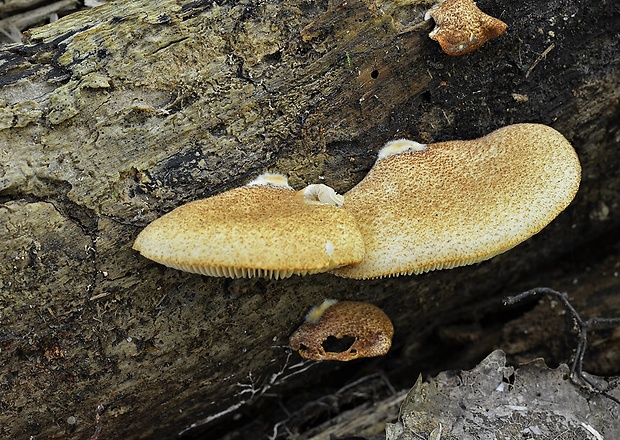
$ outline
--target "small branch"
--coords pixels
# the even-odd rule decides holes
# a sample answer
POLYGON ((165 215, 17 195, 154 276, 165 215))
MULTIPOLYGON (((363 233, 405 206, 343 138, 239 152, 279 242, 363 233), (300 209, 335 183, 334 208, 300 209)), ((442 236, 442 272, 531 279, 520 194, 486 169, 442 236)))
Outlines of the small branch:
POLYGON ((598 385, 589 379, 583 372, 583 362, 587 346, 587 330, 594 327, 605 327, 620 326, 620 318, 591 318, 586 321, 583 320, 569 301, 566 294, 549 288, 539 287, 504 299, 504 305, 512 305, 528 297, 539 295, 547 295, 552 296, 560 300, 569 311, 579 328, 578 341, 574 358, 572 364, 570 378, 572 383, 576 385, 588 384, 594 391, 606 397, 620 405, 620 400, 604 391, 600 389, 598 385), (575 380, 575 376, 583 382, 581 383, 575 380))
MULTIPOLYGON (((213 415, 207 417, 194 423, 180 431, 178 435, 181 436, 193 429, 207 424, 215 420, 235 411, 245 405, 253 402, 262 396, 268 396, 267 392, 272 388, 285 382, 291 377, 304 372, 312 366, 318 364, 315 362, 303 361, 290 366, 289 361, 293 352, 287 347, 287 356, 281 368, 267 380, 261 381, 260 377, 256 379, 250 370, 247 376, 248 383, 237 382, 236 385, 242 389, 236 396, 240 396, 249 393, 244 399, 240 399, 237 403, 213 415)), ((275 431, 277 435, 277 427, 275 431)))
POLYGON ((550 51, 554 49, 555 45, 553 42, 552 44, 545 49, 538 57, 531 66, 526 73, 525 77, 528 78, 529 76, 537 65, 550 53, 550 51))

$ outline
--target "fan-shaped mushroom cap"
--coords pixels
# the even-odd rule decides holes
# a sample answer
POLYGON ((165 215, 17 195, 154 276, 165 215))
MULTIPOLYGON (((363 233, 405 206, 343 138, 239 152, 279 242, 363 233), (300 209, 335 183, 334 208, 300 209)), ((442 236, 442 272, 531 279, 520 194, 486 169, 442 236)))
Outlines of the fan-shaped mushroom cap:
POLYGON ((359 262, 364 254, 363 240, 352 215, 342 208, 342 197, 325 185, 312 185, 304 190, 296 191, 289 187, 285 177, 277 175, 263 175, 249 184, 206 199, 191 202, 176 209, 149 224, 137 237, 134 246, 143 256, 170 267, 190 272, 213 276, 242 277, 260 276, 278 278, 321 272, 343 265, 359 262))
POLYGON ((579 185, 581 169, 577 155, 567 140, 558 132, 547 126, 536 124, 518 124, 502 128, 481 138, 469 141, 454 141, 431 144, 420 150, 420 144, 412 143, 412 150, 386 156, 378 160, 366 177, 345 195, 345 208, 355 216, 365 241, 366 253, 362 263, 336 269, 332 272, 342 277, 363 279, 416 273, 471 264, 488 259, 513 247, 541 230, 571 203, 579 185))

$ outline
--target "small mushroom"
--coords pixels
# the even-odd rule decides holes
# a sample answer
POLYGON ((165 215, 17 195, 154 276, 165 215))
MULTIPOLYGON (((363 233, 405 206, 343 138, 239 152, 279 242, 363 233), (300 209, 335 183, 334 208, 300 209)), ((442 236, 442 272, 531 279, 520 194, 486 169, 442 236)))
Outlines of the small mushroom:
POLYGON ((443 50, 446 54, 455 56, 469 53, 477 49, 489 40, 503 34, 507 28, 506 24, 500 20, 490 16, 481 11, 472 0, 446 0, 440 2, 427 11, 425 19, 433 18, 436 26, 428 36, 432 39, 438 41, 443 50))
POLYGON ((334 270, 335 274, 343 277, 363 279, 418 273, 471 264, 485 260, 510 249, 541 230, 569 205, 579 186, 581 169, 577 155, 568 141, 556 130, 541 124, 518 124, 502 128, 478 139, 467 141, 453 141, 424 145, 404 140, 389 142, 379 154, 379 159, 364 179, 346 194, 344 207, 355 216, 365 241, 366 253, 363 262, 334 270))
POLYGON ((339 266, 361 261, 364 253, 363 240, 352 215, 342 208, 343 198, 327 185, 311 185, 299 192, 289 187, 286 177, 267 173, 246 185, 209 198, 188 203, 174 210, 149 224, 138 236, 133 247, 145 257, 170 267, 186 271, 210 276, 243 277, 263 276, 275 279, 326 271, 339 266))
POLYGON ((290 336, 289 343, 291 348, 298 351, 303 358, 314 360, 328 360, 347 361, 359 358, 381 356, 386 354, 390 348, 394 331, 393 326, 388 316, 379 308, 369 303, 326 299, 322 304, 310 310, 306 316, 305 322, 290 336), (346 345, 339 350, 333 352, 330 344, 337 346, 339 341, 346 345))

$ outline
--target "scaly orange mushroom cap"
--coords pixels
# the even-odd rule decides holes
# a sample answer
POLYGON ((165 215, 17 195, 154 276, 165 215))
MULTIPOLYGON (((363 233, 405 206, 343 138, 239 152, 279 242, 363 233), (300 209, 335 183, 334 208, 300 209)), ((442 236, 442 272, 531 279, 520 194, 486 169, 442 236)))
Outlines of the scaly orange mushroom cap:
POLYGON ((388 316, 380 309, 372 304, 354 301, 341 301, 326 299, 320 305, 311 309, 306 316, 305 322, 290 336, 289 343, 290 347, 299 352, 301 356, 307 359, 322 361, 326 360, 347 361, 360 358, 385 355, 389 351, 394 331, 393 326, 388 316), (325 346, 330 337, 340 340, 347 338, 352 340, 350 345, 341 351, 330 351, 330 348, 325 346))
POLYGON ((334 274, 342 277, 364 279, 417 273, 472 264, 488 259, 515 246, 541 230, 569 205, 579 187, 581 169, 577 155, 568 141, 556 130, 541 124, 518 124, 502 128, 476 140, 443 142, 425 145, 405 140, 394 141, 387 144, 376 163, 364 179, 345 195, 345 208, 355 216, 365 241, 366 254, 362 262, 333 270, 334 274))
POLYGON ((311 185, 300 191, 292 190, 284 176, 268 174, 260 177, 243 187, 237 188, 209 198, 188 203, 152 222, 138 236, 133 247, 147 258, 175 269, 212 276, 241 277, 263 276, 276 279, 325 271, 336 267, 361 261, 364 253, 363 240, 352 215, 342 208, 343 198, 325 185, 311 185))
POLYGON ((506 24, 500 20, 486 14, 477 7, 473 0, 445 0, 432 7, 426 14, 425 19, 434 18, 436 26, 428 36, 438 42, 446 54, 455 56, 467 54, 477 49, 489 40, 503 34, 507 28, 506 24))

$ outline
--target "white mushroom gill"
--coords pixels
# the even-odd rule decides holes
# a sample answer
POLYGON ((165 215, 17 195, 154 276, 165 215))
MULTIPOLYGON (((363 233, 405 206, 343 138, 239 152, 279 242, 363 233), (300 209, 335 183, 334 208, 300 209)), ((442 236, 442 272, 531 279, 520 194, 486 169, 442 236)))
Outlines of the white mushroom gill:
POLYGON ((314 324, 319 322, 325 311, 330 307, 339 302, 335 299, 326 299, 319 305, 315 306, 310 309, 306 315, 305 320, 306 323, 314 324))
POLYGON ((291 188, 288 184, 288 180, 287 176, 281 174, 273 173, 263 173, 248 183, 246 186, 265 185, 269 185, 286 188, 291 188))
POLYGON ((344 203, 344 198, 341 194, 337 194, 335 190, 328 186, 323 184, 311 184, 306 187, 303 191, 304 199, 311 201, 318 202, 325 204, 341 207, 344 203))
POLYGON ((427 145, 405 139, 398 139, 386 143, 384 147, 379 151, 378 155, 378 159, 380 159, 394 155, 406 152, 411 152, 422 151, 426 149, 427 145))

